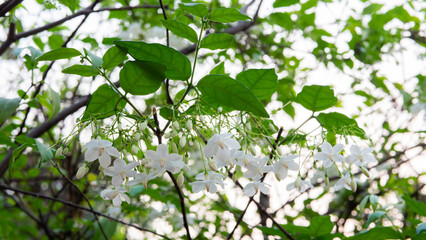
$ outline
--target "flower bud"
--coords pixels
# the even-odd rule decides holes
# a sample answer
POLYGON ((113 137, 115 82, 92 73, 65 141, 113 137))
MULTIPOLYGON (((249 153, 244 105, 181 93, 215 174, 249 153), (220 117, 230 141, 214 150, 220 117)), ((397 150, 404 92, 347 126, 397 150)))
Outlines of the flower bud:
POLYGON ((172 125, 174 129, 179 129, 179 127, 180 127, 178 122, 176 121, 174 121, 172 125))
POLYGON ((136 145, 132 145, 131 149, 132 153, 137 154, 139 150, 137 146, 136 145))
POLYGON ((351 179, 350 186, 353 192, 356 192, 357 188, 357 185, 353 178, 353 176, 351 179))
POLYGON ((248 149, 252 155, 256 156, 256 149, 251 145, 247 147, 249 148, 248 149))
POLYGON ((180 147, 184 148, 186 144, 186 138, 184 135, 182 138, 181 136, 179 143, 180 147))
POLYGON ((136 132, 134 136, 135 140, 138 141, 140 140, 141 136, 142 135, 138 132, 136 132))
POLYGON ((56 150, 55 157, 58 158, 62 155, 63 149, 62 145, 61 147, 60 147, 56 150))
POLYGON ((193 145, 194 144, 192 140, 189 140, 188 143, 188 145, 192 147, 193 145))
POLYGON ((81 166, 78 170, 76 174, 76 179, 80 179, 84 177, 87 173, 89 169, 85 166, 87 165, 82 165, 84 166, 81 166))
POLYGON ((117 126, 119 130, 123 130, 122 127, 121 123, 118 123, 118 126, 117 126))
POLYGON ((178 175, 177 182, 178 186, 181 188, 183 186, 184 180, 184 176, 182 172, 178 175))
POLYGON ((276 149, 279 156, 283 156, 283 153, 281 148, 280 147, 276 147, 278 148, 276 149))
POLYGON ((187 120, 186 125, 186 129, 189 131, 191 131, 193 127, 192 121, 191 120, 187 120))
POLYGON ((208 164, 211 170, 216 171, 217 171, 217 165, 215 161, 211 160, 210 161, 209 159, 208 164))
POLYGON ((223 109, 222 107, 218 107, 218 109, 217 109, 219 113, 222 113, 223 109))
POLYGON ((169 139, 171 135, 171 132, 166 132, 168 133, 165 133, 164 137, 167 139, 169 139))
POLYGON ((97 136, 96 139, 98 140, 102 140, 101 136, 97 136))
POLYGON ((125 148, 124 150, 123 148, 122 153, 124 156, 128 154, 127 150, 125 148))
POLYGON ((179 134, 175 131, 173 131, 172 133, 171 131, 171 136, 170 137, 172 138, 178 135, 179 134))
POLYGON ((247 135, 245 131, 244 130, 240 130, 242 131, 239 131, 242 137, 246 137, 247 135))
POLYGON ((370 177, 370 175, 367 169, 362 166, 360 166, 360 168, 363 174, 368 178, 370 177))
POLYGON ((69 154, 70 152, 70 150, 67 146, 65 149, 64 147, 63 154, 69 154))
POLYGON ((325 184, 328 185, 329 185, 329 177, 327 176, 325 176, 325 184))
POLYGON ((140 131, 144 131, 147 127, 148 122, 147 121, 143 121, 145 122, 139 123, 139 129, 140 131))
POLYGON ((204 124, 205 122, 205 120, 203 116, 201 115, 199 115, 200 122, 204 124))
POLYGON ((268 125, 271 131, 275 132, 276 131, 275 126, 271 123, 268 124, 268 125))
POLYGON ((172 151, 172 152, 177 153, 178 153, 178 149, 177 145, 173 142, 171 143, 172 151))

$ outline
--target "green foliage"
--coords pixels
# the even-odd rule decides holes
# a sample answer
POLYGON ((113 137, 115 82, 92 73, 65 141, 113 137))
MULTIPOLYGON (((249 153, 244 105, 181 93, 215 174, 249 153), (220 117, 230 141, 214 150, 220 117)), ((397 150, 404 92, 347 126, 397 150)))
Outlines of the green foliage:
POLYGON ((62 70, 62 73, 68 74, 72 74, 79 75, 85 77, 89 77, 96 76, 99 74, 98 70, 94 69, 90 66, 77 64, 62 70))
POLYGON ((205 4, 199 3, 180 3, 179 5, 180 9, 184 10, 193 15, 196 16, 203 18, 207 15, 208 11, 208 9, 205 4))
POLYGON ((102 68, 107 70, 115 67, 122 63, 122 62, 126 60, 127 56, 126 58, 127 53, 121 49, 115 46, 109 48, 106 52, 102 58, 102 63, 103 61, 102 68))
POLYGON ((201 91, 203 100, 212 105, 216 107, 223 106, 229 107, 232 110, 248 111, 256 115, 264 117, 269 117, 269 115, 265 109, 250 89, 246 88, 242 83, 238 81, 233 79, 227 75, 207 75, 201 79, 196 87, 201 91))
POLYGON ((239 12, 237 9, 233 8, 215 8, 217 9, 212 9, 212 10, 208 16, 209 20, 217 22, 226 23, 230 23, 242 20, 251 20, 251 18, 239 12))
POLYGON ((222 49, 226 49, 231 47, 236 44, 234 40, 235 36, 230 34, 224 33, 212 33, 202 39, 201 43, 201 47, 213 50, 222 49))
POLYGON ((53 61, 61 59, 66 59, 78 56, 82 55, 81 54, 79 51, 73 48, 59 48, 54 50, 53 50, 46 53, 37 58, 37 61, 53 61))
POLYGON ((16 109, 19 107, 20 99, 16 98, 17 99, 0 98, 0 112, 3 114, 0 114, 0 125, 15 113, 16 109))
POLYGON ((177 36, 188 39, 190 41, 196 43, 198 40, 197 33, 190 27, 180 22, 175 20, 168 19, 166 20, 161 20, 162 24, 169 30, 175 34, 177 36))
POLYGON ((165 73, 167 78, 175 80, 187 80, 191 75, 191 64, 189 60, 186 56, 179 52, 169 47, 159 44, 150 44, 142 42, 118 41, 113 42, 118 46, 126 49, 129 54, 136 59, 142 61, 147 61, 159 63, 165 66, 167 69, 165 73))
POLYGON ((274 92, 276 91, 278 84, 277 79, 279 78, 276 74, 274 69, 249 69, 239 73, 236 77, 236 80, 241 82, 246 87, 251 90, 256 97, 260 100, 269 100, 274 92))
POLYGON ((321 111, 329 108, 333 106, 337 103, 337 99, 334 95, 334 91, 328 86, 310 85, 312 86, 304 86, 301 92, 297 96, 296 101, 301 104, 305 108, 314 112, 317 111, 321 111))
POLYGON ((83 121, 88 120, 92 118, 102 119, 113 115, 117 110, 123 109, 126 103, 123 99, 122 101, 120 94, 118 93, 111 87, 107 84, 103 84, 93 93, 88 104, 83 116, 81 120, 83 121))
POLYGON ((360 128, 355 120, 344 115, 340 113, 334 112, 330 112, 332 113, 320 113, 317 117, 317 119, 321 125, 323 127, 329 131, 342 135, 350 135, 357 136, 363 139, 365 139, 365 131, 360 128))
POLYGON ((127 92, 134 95, 145 95, 153 93, 159 89, 162 83, 166 76, 165 75, 166 68, 162 65, 158 63, 152 62, 132 61, 128 61, 123 67, 120 72, 120 77, 119 81, 122 89, 127 92))

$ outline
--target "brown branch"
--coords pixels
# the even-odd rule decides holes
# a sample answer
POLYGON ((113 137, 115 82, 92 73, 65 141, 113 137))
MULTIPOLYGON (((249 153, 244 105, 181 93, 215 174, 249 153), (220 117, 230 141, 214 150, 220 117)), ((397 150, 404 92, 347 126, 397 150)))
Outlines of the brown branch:
POLYGON ((11 44, 23 38, 34 35, 52 28, 64 23, 74 18, 84 15, 88 16, 92 13, 107 11, 115 11, 128 10, 142 8, 161 8, 157 5, 151 5, 145 4, 147 5, 130 6, 126 6, 118 8, 104 8, 96 10, 93 10, 93 7, 100 1, 96 1, 86 8, 75 13, 53 22, 47 24, 41 27, 35 28, 31 30, 17 34, 13 34, 13 38, 8 38, 0 47, 0 56, 9 48, 11 44))
MULTIPOLYGON (((164 235, 158 233, 152 230, 147 229, 130 223, 127 223, 119 219, 110 216, 100 212, 98 212, 71 202, 67 201, 57 198, 55 198, 43 195, 39 193, 31 192, 15 188, 2 184, 0 184, 0 189, 7 190, 11 190, 17 193, 21 193, 22 194, 31 196, 56 202, 62 203, 63 204, 74 208, 83 210, 106 218, 122 224, 128 226, 135 228, 141 231, 149 232, 153 234, 161 237, 168 240, 172 240, 170 238, 164 235)), ((4 191, 6 195, 10 195, 5 191, 4 191)))
POLYGON ((0 17, 3 17, 10 11, 22 2, 24 0, 10 0, 6 1, 0 5, 0 17))

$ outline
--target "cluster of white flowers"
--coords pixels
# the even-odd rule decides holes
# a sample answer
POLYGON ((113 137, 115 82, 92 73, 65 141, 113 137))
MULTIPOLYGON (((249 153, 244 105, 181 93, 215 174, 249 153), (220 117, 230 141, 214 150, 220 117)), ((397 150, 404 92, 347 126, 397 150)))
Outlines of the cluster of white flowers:
POLYGON ((334 146, 327 142, 324 142, 321 146, 321 152, 314 155, 314 159, 321 161, 325 169, 335 166, 339 169, 337 163, 340 163, 344 170, 343 171, 339 170, 341 178, 337 181, 334 187, 335 191, 345 188, 349 190, 356 191, 357 187, 357 183, 360 180, 354 176, 350 171, 350 166, 346 166, 345 163, 349 164, 354 164, 360 168, 364 174, 368 177, 369 175, 368 171, 364 166, 371 162, 376 162, 375 157, 371 153, 375 150, 371 147, 362 149, 358 146, 354 145, 351 146, 350 149, 351 154, 345 158, 341 153, 344 148, 344 144, 337 144, 334 146), (347 172, 343 174, 344 171, 347 172))
MULTIPOLYGON (((237 140, 233 139, 231 133, 214 134, 208 142, 203 151, 204 155, 208 160, 208 165, 214 171, 206 171, 196 176, 196 182, 190 183, 193 187, 193 192, 198 192, 204 189, 211 193, 217 193, 217 184, 223 188, 223 175, 213 172, 222 168, 227 167, 231 168, 237 165, 244 169, 243 176, 253 181, 249 183, 243 189, 246 195, 250 197, 255 195, 259 191, 265 194, 269 192, 269 185, 261 181, 264 174, 273 171, 278 180, 282 180, 286 178, 289 170, 294 171, 299 171, 299 165, 293 161, 297 157, 296 155, 286 156, 283 157, 272 165, 267 164, 271 160, 267 157, 259 158, 250 153, 245 153, 239 150, 241 147, 237 140)), ((302 192, 308 187, 312 187, 309 181, 302 181, 299 176, 295 182, 288 185, 287 189, 296 189, 302 192)))
MULTIPOLYGON (((124 185, 130 186, 141 183, 147 189, 147 182, 166 171, 169 171, 173 173, 177 173, 183 168, 187 166, 182 160, 182 156, 174 153, 170 154, 166 145, 162 144, 158 146, 156 151, 147 150, 146 154, 147 158, 142 161, 144 163, 144 167, 151 170, 148 174, 142 171, 140 172, 136 171, 136 167, 140 166, 139 162, 133 161, 128 163, 124 160, 120 158, 120 154, 118 150, 112 146, 112 142, 105 140, 100 140, 94 139, 89 142, 86 145, 87 150, 85 154, 85 160, 88 162, 92 162, 99 159, 99 162, 105 175, 112 177, 111 182, 114 188, 101 191, 100 196, 106 200, 112 200, 115 207, 120 206, 123 200, 130 203, 130 199, 126 194, 127 191, 124 185), (111 167, 111 156, 116 158, 111 167), (131 180, 127 179, 129 178, 134 178, 131 180)), ((88 170, 85 166, 80 168, 76 178, 81 178, 88 170)))

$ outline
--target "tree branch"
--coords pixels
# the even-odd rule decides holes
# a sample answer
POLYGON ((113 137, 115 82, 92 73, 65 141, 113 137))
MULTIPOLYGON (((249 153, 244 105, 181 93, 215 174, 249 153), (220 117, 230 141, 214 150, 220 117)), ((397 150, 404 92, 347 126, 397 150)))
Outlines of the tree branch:
MULTIPOLYGON (((62 203, 63 204, 74 208, 83 210, 106 218, 122 224, 128 226, 135 228, 141 231, 149 232, 153 234, 161 237, 168 240, 172 239, 164 235, 158 233, 152 230, 147 229, 130 223, 127 223, 121 220, 102 213, 94 210, 90 210, 90 209, 71 202, 63 200, 58 198, 54 198, 40 194, 40 193, 31 192, 15 188, 2 184, 0 184, 0 189, 5 190, 11 190, 17 193, 21 193, 22 194, 31 196, 56 202, 62 203)), ((6 192, 5 193, 6 195, 10 195, 6 192)))

